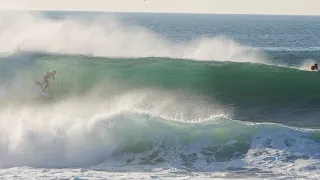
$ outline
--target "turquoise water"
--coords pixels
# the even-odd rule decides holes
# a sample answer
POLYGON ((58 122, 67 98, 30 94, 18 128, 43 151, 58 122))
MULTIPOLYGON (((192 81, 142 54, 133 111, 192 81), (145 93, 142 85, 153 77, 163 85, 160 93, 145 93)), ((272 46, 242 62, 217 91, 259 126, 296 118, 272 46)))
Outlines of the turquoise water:
POLYGON ((22 12, 18 13, 3 13, 0 17, 0 134, 1 168, 20 168, 26 166, 36 169, 77 168, 102 169, 106 171, 142 171, 151 172, 155 168, 172 171, 183 170, 186 176, 191 172, 227 172, 228 176, 257 177, 318 178, 320 163, 319 115, 320 85, 318 79, 319 73, 310 71, 310 66, 320 60, 320 18, 308 16, 255 16, 233 15, 149 14, 121 13, 111 14, 99 13, 43 12, 35 13, 22 12), (53 98, 44 98, 39 95, 40 89, 35 85, 35 81, 41 81, 45 73, 57 69, 56 79, 50 81, 49 92, 53 98))

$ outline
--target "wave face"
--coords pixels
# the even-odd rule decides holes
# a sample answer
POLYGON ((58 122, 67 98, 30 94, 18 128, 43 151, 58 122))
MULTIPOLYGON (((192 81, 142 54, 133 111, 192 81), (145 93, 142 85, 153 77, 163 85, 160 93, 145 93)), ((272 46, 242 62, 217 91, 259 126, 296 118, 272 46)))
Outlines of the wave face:
POLYGON ((220 36, 200 37, 187 42, 177 43, 140 26, 125 26, 115 18, 89 19, 50 18, 36 14, 5 14, 0 15, 0 169, 27 166, 35 168, 87 168, 98 170, 152 171, 156 168, 165 169, 177 169, 195 172, 236 172, 250 174, 286 175, 286 177, 319 178, 320 140, 318 108, 320 104, 320 86, 318 79, 318 72, 310 72, 309 67, 318 59, 318 47, 311 49, 312 55, 306 57, 311 48, 254 48, 243 45, 230 38, 220 36), (54 69, 58 72, 55 80, 51 80, 49 88, 50 98, 45 98, 40 95, 40 89, 34 81, 43 82, 43 74, 54 69), (294 55, 293 61, 288 62, 290 55, 294 55))
MULTIPOLYGON (((13 102, 17 100, 33 101, 38 100, 38 88, 29 82, 43 81, 40 77, 45 74, 47 69, 56 69, 60 78, 52 82, 52 92, 56 101, 69 97, 79 97, 94 94, 95 98, 103 99, 131 91, 161 91, 177 95, 181 101, 187 101, 194 96, 208 104, 214 104, 228 110, 236 119, 261 121, 280 122, 284 124, 306 127, 320 127, 314 119, 318 117, 318 109, 320 97, 320 86, 317 82, 318 73, 293 68, 270 65, 251 63, 223 62, 202 62, 179 59, 156 58, 120 59, 103 58, 80 56, 64 56, 37 54, 24 54, 7 57, 2 63, 4 80, 3 94, 5 92, 6 99, 2 98, 6 102, 13 102), (21 93, 21 88, 25 89, 21 93)), ((154 99, 160 94, 156 92, 154 99)))

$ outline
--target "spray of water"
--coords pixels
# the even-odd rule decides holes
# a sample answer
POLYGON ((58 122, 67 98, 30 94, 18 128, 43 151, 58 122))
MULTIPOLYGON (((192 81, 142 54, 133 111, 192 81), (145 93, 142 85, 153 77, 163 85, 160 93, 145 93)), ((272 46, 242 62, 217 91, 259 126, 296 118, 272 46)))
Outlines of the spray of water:
POLYGON ((13 14, 9 13, 0 13, 0 53, 4 54, 19 51, 33 51, 63 54, 78 54, 109 57, 160 57, 183 58, 198 60, 233 61, 238 62, 264 62, 262 55, 256 50, 250 50, 242 45, 226 37, 203 38, 193 40, 186 44, 176 44, 150 31, 145 28, 132 25, 125 25, 118 19, 114 17, 94 18, 88 21, 69 18, 59 19, 51 19, 40 14, 30 13, 13 14))

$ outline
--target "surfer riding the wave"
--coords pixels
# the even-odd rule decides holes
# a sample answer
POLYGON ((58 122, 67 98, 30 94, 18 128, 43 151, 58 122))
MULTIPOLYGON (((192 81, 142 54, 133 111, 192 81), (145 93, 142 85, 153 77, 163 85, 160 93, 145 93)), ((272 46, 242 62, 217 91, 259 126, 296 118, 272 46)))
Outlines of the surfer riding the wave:
POLYGON ((44 81, 45 82, 41 83, 41 85, 46 84, 46 85, 43 90, 44 92, 45 90, 49 85, 49 78, 51 78, 52 76, 53 80, 56 74, 56 70, 51 71, 53 72, 47 72, 47 73, 44 77, 44 81))
POLYGON ((311 70, 314 71, 318 70, 318 64, 313 64, 315 65, 311 66, 311 70))

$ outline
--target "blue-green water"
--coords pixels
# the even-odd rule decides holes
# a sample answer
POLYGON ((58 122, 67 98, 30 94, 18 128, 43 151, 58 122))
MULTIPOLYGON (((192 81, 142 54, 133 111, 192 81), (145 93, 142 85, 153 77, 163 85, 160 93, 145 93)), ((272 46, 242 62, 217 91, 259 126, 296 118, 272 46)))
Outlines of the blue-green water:
POLYGON ((320 91, 319 73, 310 71, 310 67, 320 59, 320 18, 316 16, 260 16, 226 15, 161 14, 58 12, 20 13, 1 13, 0 22, 0 101, 0 150, 1 154, 0 167, 7 168, 27 166, 34 168, 93 168, 99 165, 109 172, 118 169, 127 171, 156 168, 185 170, 189 172, 227 172, 232 177, 243 173, 247 176, 285 177, 318 178, 320 163, 319 126, 320 91), (39 95, 40 90, 33 82, 41 81, 45 73, 57 69, 56 79, 50 81, 49 91, 52 98, 44 98, 39 95))

